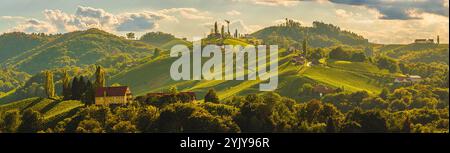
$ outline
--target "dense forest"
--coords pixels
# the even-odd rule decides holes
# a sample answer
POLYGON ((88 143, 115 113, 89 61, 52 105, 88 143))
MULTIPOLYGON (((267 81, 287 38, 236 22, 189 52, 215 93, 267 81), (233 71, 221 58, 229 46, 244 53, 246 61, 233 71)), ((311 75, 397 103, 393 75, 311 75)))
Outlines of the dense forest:
POLYGON ((427 86, 417 85, 397 89, 392 92, 386 92, 378 96, 371 96, 364 92, 349 93, 339 93, 327 96, 319 100, 313 100, 303 103, 298 103, 292 99, 284 97, 272 92, 261 94, 253 94, 242 97, 238 96, 230 100, 222 101, 195 103, 181 101, 179 96, 174 95, 170 98, 165 98, 162 105, 145 101, 126 106, 110 107, 90 105, 85 107, 81 107, 71 114, 64 117, 54 117, 59 120, 46 119, 42 113, 31 109, 20 110, 9 110, 2 114, 1 131, 6 132, 79 132, 95 133, 112 132, 128 133, 141 132, 409 132, 448 132, 448 90, 428 90, 427 86), (410 92, 421 92, 421 95, 414 95, 410 92), (337 104, 333 102, 341 101, 337 104))

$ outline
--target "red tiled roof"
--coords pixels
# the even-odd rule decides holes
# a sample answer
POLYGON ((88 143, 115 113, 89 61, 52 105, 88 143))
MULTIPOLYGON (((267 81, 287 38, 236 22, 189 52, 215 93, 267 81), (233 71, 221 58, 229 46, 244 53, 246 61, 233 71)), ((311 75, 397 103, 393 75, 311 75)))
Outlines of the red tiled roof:
POLYGON ((116 87, 100 87, 96 89, 96 92, 95 97, 113 96, 125 96, 128 88, 127 86, 118 86, 116 87))
POLYGON ((335 90, 331 88, 321 85, 317 85, 319 86, 315 86, 314 89, 315 92, 319 92, 325 94, 331 93, 335 92, 335 90))

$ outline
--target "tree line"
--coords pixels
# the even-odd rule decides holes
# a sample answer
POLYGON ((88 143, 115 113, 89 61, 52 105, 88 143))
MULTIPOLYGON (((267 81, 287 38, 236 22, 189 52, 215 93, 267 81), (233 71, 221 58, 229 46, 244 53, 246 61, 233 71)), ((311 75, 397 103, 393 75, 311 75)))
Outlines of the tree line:
POLYGON ((104 70, 101 66, 97 66, 96 71, 94 75, 94 79, 93 83, 88 77, 82 76, 75 76, 71 78, 68 72, 64 69, 62 80, 62 97, 58 97, 55 92, 55 86, 53 78, 53 73, 50 71, 45 71, 44 73, 45 79, 44 84, 44 88, 46 96, 51 99, 74 100, 79 100, 87 104, 93 104, 95 99, 95 90, 100 87, 104 87, 106 82, 105 79, 106 75, 104 70))
POLYGON ((129 105, 112 107, 91 105, 79 109, 74 115, 68 116, 57 122, 44 121, 41 114, 37 111, 27 110, 21 113, 16 110, 10 110, 1 117, 0 132, 13 132, 86 133, 116 133, 161 132, 275 132, 305 132, 309 133, 324 132, 332 133, 337 132, 349 132, 353 133, 366 132, 448 132, 448 90, 442 89, 429 91, 425 85, 416 85, 401 88, 391 91, 384 91, 379 95, 370 95, 363 91, 351 93, 341 92, 324 96, 323 98, 315 99, 301 103, 273 92, 267 92, 260 94, 252 94, 244 96, 236 96, 228 100, 219 100, 213 89, 209 90, 205 97, 205 102, 183 102, 179 99, 163 105, 152 103, 137 102, 129 105))

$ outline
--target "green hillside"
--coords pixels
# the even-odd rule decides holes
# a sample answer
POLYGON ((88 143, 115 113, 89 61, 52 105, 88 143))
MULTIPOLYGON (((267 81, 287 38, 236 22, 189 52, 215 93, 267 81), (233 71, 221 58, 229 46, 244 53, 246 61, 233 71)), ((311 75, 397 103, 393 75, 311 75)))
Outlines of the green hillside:
POLYGON ((300 24, 292 21, 288 22, 288 23, 280 25, 268 27, 251 34, 251 36, 261 39, 265 42, 269 44, 277 44, 281 45, 288 44, 295 44, 298 46, 300 46, 303 40, 307 40, 309 45, 316 47, 328 47, 340 45, 360 46, 364 46, 369 45, 368 40, 357 34, 347 31, 342 30, 338 27, 331 24, 327 24, 320 22, 313 22, 313 27, 307 27, 300 24))
MULTIPOLYGON (((128 40, 97 29, 91 29, 84 31, 79 31, 67 33, 60 36, 54 40, 25 52, 17 56, 10 58, 2 63, 15 67, 19 70, 32 74, 36 73, 42 70, 47 69, 69 66, 80 66, 94 64, 108 58, 123 54, 133 59, 139 59, 151 55, 153 48, 152 46, 142 42, 128 40)), ((121 61, 117 61, 119 64, 121 61)))
POLYGON ((0 69, 0 96, 1 98, 4 93, 1 92, 7 92, 18 87, 19 86, 23 85, 25 81, 29 79, 31 77, 30 75, 26 73, 8 69, 0 69))
POLYGON ((36 98, 30 98, 10 103, 2 105, 0 105, 0 114, 5 112, 6 111, 16 109, 22 111, 28 109, 32 109, 36 111, 38 111, 44 115, 44 118, 49 119, 56 116, 70 111, 85 105, 79 101, 70 100, 68 101, 57 101, 49 99, 34 97, 36 98))
MULTIPOLYGON (((170 67, 172 63, 177 59, 175 58, 171 58, 166 55, 160 57, 147 62, 147 63, 137 66, 133 68, 128 71, 125 71, 114 76, 112 78, 109 82, 112 83, 117 83, 131 86, 134 93, 138 95, 144 94, 148 92, 160 92, 165 90, 171 86, 177 86, 181 90, 185 90, 194 91, 202 93, 206 92, 210 84, 214 82, 218 84, 226 82, 230 83, 234 81, 224 81, 220 82, 216 81, 175 81, 170 78, 170 67)), ((224 42, 231 45, 240 44, 244 46, 248 44, 237 40, 230 39, 226 39, 224 42)), ((238 84, 240 82, 234 82, 234 84, 238 84)), ((206 57, 203 61, 203 62, 207 60, 206 57)), ((225 84, 224 87, 228 87, 225 84)))
MULTIPOLYGON (((99 64, 105 66, 108 71, 108 78, 107 83, 111 85, 116 83, 130 86, 133 94, 137 96, 150 92, 162 92, 173 86, 177 86, 179 91, 195 91, 200 99, 212 87, 217 90, 220 98, 229 98, 233 96, 259 92, 260 80, 248 81, 223 80, 205 81, 175 81, 170 78, 170 66, 177 59, 168 57, 168 52, 163 52, 157 57, 150 56, 154 46, 168 50, 175 44, 193 45, 191 43, 177 38, 169 34, 161 33, 149 33, 143 36, 140 41, 132 41, 95 29, 64 34, 49 42, 7 60, 12 66, 24 71, 36 74, 22 87, 17 88, 15 92, 5 92, 0 100, 1 104, 29 97, 43 96, 42 81, 42 74, 36 73, 42 70, 67 66, 72 66, 72 75, 81 74, 91 76, 93 69, 89 67, 82 67, 92 64, 99 64), (81 70, 74 66, 80 66, 81 70)), ((309 67, 295 65, 290 62, 295 53, 287 53, 280 45, 279 54, 279 83, 277 92, 284 96, 294 98, 303 98, 299 93, 299 89, 304 83, 317 84, 324 84, 331 87, 342 88, 348 91, 354 91, 365 90, 374 94, 378 93, 390 80, 385 78, 392 78, 396 74, 391 74, 387 71, 378 69, 375 65, 365 62, 330 61, 326 64, 309 67)), ((333 30, 338 33, 326 37, 341 39, 343 44, 347 37, 360 41, 366 40, 349 32, 341 31, 338 27, 317 22, 315 27, 306 27, 296 26, 286 27, 282 26, 272 27, 287 35, 298 30, 302 32, 314 31, 319 35, 324 29, 333 30)), ((246 39, 230 38, 223 39, 212 38, 203 40, 203 44, 218 44, 247 46, 246 39)), ((59 80, 61 70, 59 68, 55 80, 59 80)), ((204 63, 208 58, 203 58, 204 63)), ((260 34, 264 35, 263 29, 260 34)), ((56 83, 58 89, 60 84, 56 83)))
POLYGON ((370 93, 374 94, 378 94, 382 89, 383 84, 379 82, 383 78, 377 78, 354 72, 342 70, 330 68, 318 66, 314 66, 307 69, 304 73, 305 76, 309 78, 328 85, 338 88, 343 88, 348 91, 359 91, 364 90, 370 93))
POLYGON ((448 44, 423 44, 411 43, 413 44, 401 45, 383 45, 377 48, 379 52, 390 57, 398 59, 407 62, 425 62, 423 63, 440 62, 449 63, 449 48, 448 44))
POLYGON ((145 34, 140 38, 140 41, 147 43, 154 46, 158 46, 158 47, 166 50, 170 50, 173 46, 179 44, 188 45, 191 43, 187 41, 182 39, 177 38, 174 36, 173 35, 161 32, 150 32, 145 34))
POLYGON ((50 36, 48 36, 41 34, 27 34, 20 32, 14 32, 10 33, 7 33, 0 35, 0 65, 5 60, 12 57, 16 56, 26 51, 43 44, 44 43, 50 40, 50 36))
MULTIPOLYGON (((286 54, 285 49, 280 49, 279 56, 279 85, 276 91, 281 95, 297 99, 303 98, 299 93, 299 89, 304 83, 321 84, 337 88, 343 88, 347 91, 356 91, 365 90, 373 94, 378 94, 384 86, 392 80, 385 80, 396 75, 391 74, 386 70, 381 70, 373 64, 364 62, 330 61, 327 65, 307 67, 294 65, 290 61, 294 54, 286 54)), ((178 90, 183 91, 192 91, 197 93, 198 98, 202 98, 209 88, 213 88, 218 91, 219 98, 226 99, 238 95, 243 95, 251 93, 259 93, 259 85, 262 81, 254 80, 241 81, 231 80, 216 80, 208 81, 204 80, 196 81, 175 81, 170 78, 170 66, 177 58, 170 58, 165 55, 129 70, 113 76, 108 82, 111 83, 117 83, 130 86, 134 95, 142 95, 149 92, 162 92, 173 86, 177 86, 178 90)), ((205 40, 206 43, 220 43, 236 45, 246 45, 247 43, 238 39, 226 39, 222 41, 215 40, 205 40)), ((207 59, 202 59, 203 62, 207 59)))

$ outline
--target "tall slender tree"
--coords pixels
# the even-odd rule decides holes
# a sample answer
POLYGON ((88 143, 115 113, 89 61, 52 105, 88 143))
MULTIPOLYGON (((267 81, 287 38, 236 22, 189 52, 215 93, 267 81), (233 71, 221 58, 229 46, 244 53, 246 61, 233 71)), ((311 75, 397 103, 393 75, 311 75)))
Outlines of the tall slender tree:
POLYGON ((217 22, 215 22, 214 27, 214 34, 218 35, 216 34, 220 33, 218 31, 218 26, 217 22))
POLYGON ((86 84, 86 91, 84 95, 84 102, 87 104, 93 104, 95 99, 95 90, 94 86, 90 80, 88 80, 86 84))
POLYGON ((62 93, 65 100, 67 100, 71 98, 71 92, 70 77, 67 71, 65 69, 64 72, 62 82, 63 87, 62 90, 63 90, 62 93))
POLYGON ((225 29, 224 25, 222 25, 221 30, 221 34, 222 38, 225 38, 225 29))
POLYGON ((74 77, 72 83, 71 89, 73 90, 71 90, 72 96, 72 100, 79 100, 80 98, 80 94, 79 81, 78 77, 74 77))
POLYGON ((217 95, 215 90, 213 89, 209 89, 208 93, 205 95, 204 100, 206 102, 208 102, 219 103, 219 99, 217 95))
POLYGON ((97 66, 97 67, 95 75, 95 79, 94 88, 104 87, 106 83, 105 78, 105 73, 102 67, 101 66, 97 66))
POLYGON ((86 85, 87 86, 85 77, 84 76, 80 76, 79 80, 78 84, 79 82, 79 94, 80 92, 79 99, 82 100, 83 100, 85 94, 87 90, 87 89, 86 85))
POLYGON ((229 25, 230 25, 230 21, 229 20, 225 20, 225 21, 227 24, 227 34, 231 36, 229 25))
POLYGON ((303 46, 302 50, 303 48, 303 52, 305 56, 308 56, 307 45, 307 41, 305 38, 302 43, 302 48, 303 46))
POLYGON ((45 71, 45 78, 46 76, 45 84, 45 88, 46 94, 48 98, 54 98, 55 96, 55 89, 53 79, 53 73, 49 71, 45 71))

